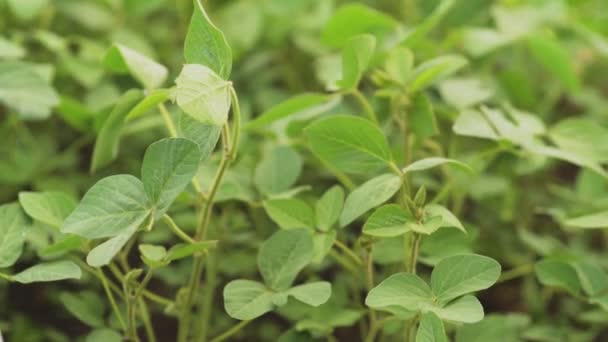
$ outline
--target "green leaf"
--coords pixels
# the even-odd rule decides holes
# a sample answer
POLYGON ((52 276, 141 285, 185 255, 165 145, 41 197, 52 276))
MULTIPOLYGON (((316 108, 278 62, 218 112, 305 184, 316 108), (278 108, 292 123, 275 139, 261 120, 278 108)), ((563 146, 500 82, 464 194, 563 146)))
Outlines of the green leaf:
POLYGON ((91 239, 117 236, 126 230, 136 229, 144 220, 150 211, 147 205, 143 184, 136 177, 129 175, 114 175, 102 179, 90 188, 84 196, 81 202, 65 221, 60 232, 74 234, 91 239))
POLYGON ((248 122, 245 126, 246 129, 260 129, 269 125, 279 120, 313 110, 325 106, 333 101, 337 96, 315 93, 306 93, 292 97, 272 107, 252 120, 248 122))
POLYGON ((39 221, 58 228, 63 224, 63 222, 76 207, 77 203, 73 198, 63 193, 57 192, 19 192, 19 201, 25 212, 31 217, 39 221))
POLYGON ((139 103, 132 108, 126 116, 125 121, 128 122, 140 117, 142 115, 158 105, 170 99, 171 94, 169 89, 154 89, 146 94, 146 97, 142 99, 139 103))
POLYGON ((49 282, 70 279, 80 279, 82 273, 80 268, 74 263, 70 261, 57 261, 53 262, 49 262, 36 265, 29 268, 13 276, 12 279, 17 282, 25 284, 37 282, 49 282))
POLYGON ((213 124, 201 122, 188 115, 182 113, 179 118, 179 135, 194 142, 199 146, 201 158, 201 162, 205 161, 214 150, 221 135, 221 127, 213 124))
POLYGON ((142 164, 141 175, 143 184, 147 197, 151 204, 155 206, 155 219, 160 218, 168 209, 175 199, 186 187, 192 180, 198 169, 200 158, 200 151, 198 146, 193 142, 183 138, 168 138, 156 142, 150 145, 146 150, 142 164))
POLYGON ((146 244, 140 244, 138 248, 144 260, 148 260, 154 262, 160 262, 164 260, 167 255, 167 250, 162 246, 146 244))
POLYGON ((376 40, 374 36, 369 34, 363 34, 350 38, 347 42, 342 53, 342 79, 338 83, 339 87, 344 90, 351 90, 357 88, 360 80, 368 65, 373 55, 376 43, 376 40))
POLYGON ((411 75, 413 67, 414 60, 414 56, 411 50, 403 47, 398 47, 389 52, 386 58, 384 66, 385 70, 394 80, 398 81, 399 84, 404 85, 407 81, 411 75))
POLYGON ((310 233, 304 229, 279 230, 265 241, 260 248, 258 256, 258 267, 267 286, 272 289, 278 291, 282 291, 288 289, 291 285, 300 271, 311 262, 313 255, 313 242, 310 233))
POLYGON ((422 315, 416 336, 416 342, 448 342, 447 336, 446 336, 444 328, 443 323, 439 317, 431 312, 429 312, 422 315))
POLYGON ((200 64, 208 67, 225 80, 229 78, 232 67, 232 52, 222 32, 212 23, 203 6, 199 0, 193 0, 194 8, 190 23, 184 44, 184 56, 186 63, 193 64, 200 64))
POLYGON ((441 20, 445 17, 449 10, 454 6, 455 0, 443 0, 438 3, 430 14, 418 25, 414 29, 409 32, 404 40, 401 44, 405 46, 412 46, 416 44, 421 40, 439 24, 441 20))
POLYGON ((527 42, 533 57, 546 69, 557 77, 561 83, 565 86, 567 90, 574 93, 579 91, 581 86, 580 81, 577 74, 568 52, 560 43, 556 38, 547 35, 539 34, 532 34, 527 38, 527 42))
POLYGON ((88 108, 77 100, 66 96, 60 96, 60 102, 58 106, 55 110, 65 122, 74 128, 82 132, 90 132, 92 129, 92 122, 95 114, 88 108))
POLYGON ((207 241, 201 241, 196 243, 188 244, 179 244, 172 247, 168 251, 166 259, 170 261, 181 259, 192 255, 196 253, 206 252, 209 249, 217 247, 217 240, 209 240, 207 241))
POLYGON ((439 129, 437 123, 432 105, 427 95, 423 93, 419 93, 414 97, 413 102, 409 111, 409 118, 412 130, 416 135, 418 139, 423 140, 435 135, 439 133, 439 129))
POLYGON ((308 228, 313 229, 315 226, 315 218, 312 208, 305 202, 298 199, 291 198, 289 199, 276 199, 264 201, 264 207, 267 213, 275 223, 277 223, 282 229, 303 228, 308 228))
POLYGON ((576 217, 565 220, 564 223, 567 226, 578 228, 592 229, 593 228, 604 228, 608 227, 608 211, 603 211, 597 213, 576 217))
POLYGON ((489 257, 473 254, 467 254, 448 257, 441 260, 434 269, 431 276, 431 287, 437 298, 440 303, 446 303, 455 298, 468 293, 485 289, 491 286, 497 281, 501 271, 501 267, 499 263, 489 257))
POLYGON ((530 319, 524 314, 515 313, 506 315, 498 314, 491 314, 481 321, 475 324, 466 324, 458 328, 456 335, 456 342, 471 342, 504 341, 515 341, 520 340, 521 330, 529 324, 530 319))
POLYGON ((489 99, 493 95, 493 91, 487 87, 477 78, 459 78, 446 80, 439 84, 439 91, 443 99, 449 104, 459 109, 469 108, 479 104, 489 99))
POLYGON ((19 59, 25 56, 26 50, 20 45, 14 42, 3 37, 0 37, 0 59, 19 59))
POLYGON ((366 119, 351 116, 339 115, 316 121, 305 129, 312 151, 319 158, 343 171, 353 173, 369 173, 387 166, 392 160, 390 149, 382 131, 366 119))
POLYGON ((395 306, 401 307, 409 311, 418 311, 422 308, 432 304, 433 294, 428 285, 419 277, 410 273, 397 273, 384 280, 370 291, 365 299, 365 303, 368 307, 379 309, 395 306))
POLYGON ((77 293, 62 292, 58 295, 61 302, 72 315, 82 322, 92 327, 103 327, 105 324, 103 315, 104 313, 104 303, 97 293, 90 291, 85 291, 77 293))
POLYGON ((587 295, 592 296, 600 294, 608 288, 608 275, 600 265, 594 263, 583 261, 570 262, 570 264, 576 272, 581 286, 587 295))
POLYGON ((470 295, 466 295, 451 302, 444 307, 440 308, 435 307, 430 309, 443 320, 466 323, 475 323, 480 321, 483 319, 484 315, 483 307, 476 297, 470 295))
POLYGON ((549 130, 549 137, 560 149, 593 161, 604 162, 608 161, 608 148, 605 143, 608 138, 608 129, 601 125, 595 120, 575 118, 569 118, 559 122, 549 130))
POLYGON ((430 204, 424 207, 425 215, 429 218, 440 216, 442 220, 440 227, 453 227, 458 229, 466 233, 466 231, 464 227, 457 217, 451 212, 446 208, 440 205, 436 204, 430 204))
POLYGON ((362 232, 368 235, 379 237, 393 237, 402 235, 411 230, 407 223, 413 221, 410 214, 398 205, 394 204, 389 204, 380 207, 374 211, 365 223, 362 232))
POLYGON ((45 119, 50 116, 52 108, 59 104, 59 96, 50 84, 50 82, 41 76, 39 71, 33 66, 27 63, 15 62, 0 62, 0 102, 18 113, 21 118, 28 119, 45 119))
POLYGON ((168 72, 167 68, 148 57, 128 47, 121 44, 115 43, 107 52, 103 59, 103 64, 109 69, 114 72, 121 73, 129 73, 147 89, 153 89, 157 88, 163 84, 167 78, 168 72))
POLYGON ((317 228, 323 231, 328 231, 338 220, 342 211, 344 203, 344 191, 342 187, 338 185, 335 185, 324 193, 320 199, 317 202, 315 206, 315 215, 317 228))
POLYGON ((176 87, 174 91, 174 96, 178 105, 184 112, 200 122, 213 124, 221 127, 227 120, 231 103, 230 90, 231 84, 224 80, 207 67, 196 64, 185 64, 180 74, 176 79, 176 87))
POLYGON ((18 259, 22 252, 26 234, 26 219, 25 215, 17 203, 0 205, 0 268, 4 268, 12 266, 18 259))
POLYGON ((481 112, 477 110, 468 109, 463 111, 462 111, 454 123, 453 130, 456 134, 467 136, 494 140, 498 140, 499 137, 496 131, 490 124, 481 112))
POLYGON ((535 268, 535 272, 538 279, 543 285, 561 288, 569 291, 574 294, 578 293, 581 287, 576 271, 571 265, 566 262, 555 260, 546 259, 536 263, 535 268))
POLYGON ((122 335, 115 331, 110 329, 98 329, 91 332, 86 338, 85 342, 122 342, 122 335))
POLYGON ((400 177, 392 174, 383 174, 372 179, 364 183, 354 190, 347 196, 342 213, 340 217, 340 226, 343 227, 349 224, 369 210, 389 200, 401 187, 401 181, 400 177))
POLYGON ((42 256, 47 256, 67 253, 67 252, 80 249, 86 241, 86 239, 76 235, 68 234, 63 238, 53 244, 47 246, 40 252, 42 256))
POLYGON ((317 307, 327 302, 327 301, 331 295, 331 284, 328 282, 320 281, 297 286, 293 287, 286 291, 286 295, 287 294, 294 297, 299 301, 312 306, 317 307))
POLYGON ((109 264, 111 261, 125 245, 136 231, 139 225, 130 225, 128 228, 112 238, 100 244, 91 250, 88 254, 86 260, 89 265, 93 267, 100 267, 109 264))
POLYGON ((33 19, 40 14, 43 9, 48 6, 50 0, 7 0, 6 4, 7 3, 16 17, 22 21, 29 21, 33 19))
POLYGON ((468 64, 467 60, 461 56, 457 55, 447 55, 445 56, 441 56, 425 62, 421 64, 414 69, 411 77, 408 83, 408 91, 411 93, 415 93, 420 91, 453 74, 461 69, 468 64))
POLYGON ((284 146, 275 146, 266 153, 255 169, 254 179, 254 183, 261 192, 266 195, 278 194, 289 190, 296 182, 301 172, 302 166, 302 160, 299 154, 290 146, 282 145, 284 146))
POLYGON ((351 4, 346 4, 337 9, 326 25, 322 33, 321 38, 323 43, 333 47, 340 48, 353 36, 365 33, 385 34, 393 31, 398 27, 398 22, 390 16, 362 4, 353 3, 351 4))
POLYGON ((414 162, 409 165, 401 170, 405 173, 426 170, 444 164, 448 163, 453 164, 462 168, 468 171, 472 172, 472 169, 467 165, 457 160, 447 158, 439 157, 431 157, 423 159, 414 162))
POLYGON ((133 89, 126 92, 122 95, 109 115, 102 125, 95 142, 91 164, 91 171, 93 172, 108 164, 115 159, 118 153, 121 132, 127 115, 133 106, 143 98, 143 93, 139 90, 133 89))
POLYGON ((275 307, 272 301, 274 293, 270 291, 262 284, 254 281, 246 280, 235 280, 228 283, 223 290, 224 306, 226 311, 230 317, 241 320, 249 320, 257 318, 270 311, 275 307))

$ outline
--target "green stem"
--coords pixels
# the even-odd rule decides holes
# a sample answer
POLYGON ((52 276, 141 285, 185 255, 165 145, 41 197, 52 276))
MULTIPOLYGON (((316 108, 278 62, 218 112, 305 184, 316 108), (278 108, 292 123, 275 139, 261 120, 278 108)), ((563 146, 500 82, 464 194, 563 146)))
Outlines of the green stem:
MULTIPOLYGON (((142 292, 143 297, 144 297, 162 306, 166 307, 172 305, 173 301, 167 298, 161 296, 150 291, 144 289, 142 292)), ((117 267, 113 264, 107 265, 114 275, 120 282, 124 282, 124 276, 117 267)))
POLYGON ((358 265, 363 265, 363 262, 359 256, 352 250, 347 246, 340 241, 336 239, 334 242, 335 245, 347 255, 358 265))
POLYGON ((410 252, 408 268, 407 267, 407 272, 414 274, 416 274, 416 268, 420 242, 421 238, 420 234, 416 233, 412 233, 412 240, 410 252))
POLYGON ((496 284, 508 281, 531 273, 534 271, 534 265, 532 264, 524 264, 504 272, 501 275, 496 284))
POLYGON ((0 272, 0 278, 9 281, 9 282, 13 280, 12 276, 5 274, 0 272))
POLYGON ((172 231, 180 238, 186 242, 192 244, 197 242, 193 239, 186 233, 181 229, 179 227, 169 215, 165 214, 162 218, 172 231))
MULTIPOLYGON (((366 268, 366 285, 368 294, 373 288, 374 286, 374 275, 373 262, 372 247, 370 247, 367 257, 366 268)), ((369 311, 369 327, 368 334, 365 340, 367 342, 375 341, 374 340, 378 330, 377 319, 376 311, 370 308, 369 311)))
POLYGON ((155 342, 157 341, 155 333, 151 322, 148 308, 143 298, 138 298, 138 302, 140 309, 140 314, 144 327, 146 333, 147 339, 148 342, 155 342))
POLYGON ((206 270, 206 284, 205 291, 203 299, 202 307, 201 320, 201 327, 200 332, 198 336, 198 341, 203 342, 207 340, 207 338, 213 303, 213 300, 216 289, 217 279, 217 274, 216 259, 215 255, 209 254, 206 260, 207 267, 206 270))
POLYGON ((110 289, 109 282, 107 278, 101 269, 98 269, 96 273, 98 277, 101 281, 104 288, 104 290, 112 308, 123 330, 126 330, 127 328, 126 324, 119 309, 111 290, 110 289))
POLYGON ((246 320, 248 321, 242 321, 235 325, 231 328, 225 332, 218 336, 212 339, 211 342, 219 342, 223 341, 227 339, 239 331, 252 321, 250 320, 246 320))
POLYGON ((365 97, 358 89, 355 89, 351 92, 350 92, 357 101, 364 111, 370 120, 376 124, 378 124, 378 121, 377 116, 370 104, 368 100, 365 97))
POLYGON ((158 106, 159 110, 167 128, 171 137, 177 137, 177 130, 169 112, 168 111, 165 105, 161 102, 158 106))

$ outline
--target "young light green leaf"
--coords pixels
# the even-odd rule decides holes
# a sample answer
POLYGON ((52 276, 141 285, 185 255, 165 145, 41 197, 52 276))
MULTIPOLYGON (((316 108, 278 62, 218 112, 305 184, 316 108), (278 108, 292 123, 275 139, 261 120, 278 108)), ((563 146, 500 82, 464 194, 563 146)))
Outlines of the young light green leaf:
POLYGON ((241 320, 249 320, 257 318, 270 311, 275 307, 272 301, 274 293, 266 288, 263 284, 254 281, 246 280, 234 280, 227 284, 223 290, 224 304, 225 309, 230 317, 241 320))
POLYGON ((205 66, 194 64, 185 64, 180 74, 176 79, 176 87, 174 91, 174 96, 178 105, 184 112, 200 122, 207 123, 211 123, 218 126, 222 126, 227 120, 231 103, 230 90, 230 83, 221 78, 212 70, 205 66))
POLYGON ((20 45, 14 42, 3 37, 0 37, 0 59, 19 59, 25 56, 26 50, 20 45))
POLYGON ((86 260, 89 265, 93 267, 99 267, 104 266, 110 263, 112 259, 113 259, 129 240, 136 231, 138 227, 137 225, 133 225, 128 227, 128 228, 112 238, 100 244, 91 250, 88 254, 86 260))
POLYGON ((100 180, 87 191, 81 202, 65 221, 61 229, 62 233, 72 233, 90 239, 116 236, 125 231, 135 229, 144 221, 150 210, 147 206, 143 184, 136 177, 129 175, 114 175, 100 180))
POLYGON ((375 34, 382 35, 394 31, 398 26, 398 22, 391 17, 383 13, 359 3, 352 3, 341 6, 328 21, 322 33, 321 39, 323 43, 333 47, 340 48, 344 46, 350 37, 360 34, 374 32, 375 34))
POLYGON ((439 317, 432 312, 428 312, 422 315, 416 336, 416 342, 448 342, 447 336, 446 336, 444 328, 443 323, 439 317))
POLYGON ((431 287, 437 298, 440 303, 446 303, 455 298, 468 293, 485 289, 496 283, 501 272, 501 267, 498 262, 488 257, 474 254, 452 256, 442 259, 436 266, 431 275, 431 287))
POLYGON ((457 217, 451 212, 446 208, 440 205, 436 204, 430 204, 424 207, 425 215, 429 218, 438 216, 442 218, 441 227, 453 227, 458 229, 466 233, 466 231, 464 227, 457 217))
POLYGON ((566 151, 587 159, 602 162, 608 161, 608 148, 605 143, 608 138, 608 129, 593 120, 577 118, 569 118, 559 122, 549 130, 549 137, 561 150, 566 151))
POLYGON ((409 118, 412 130, 416 135, 418 139, 424 140, 439 133, 439 129, 437 123, 433 107, 427 95, 423 93, 419 93, 414 97, 413 102, 409 111, 409 118))
POLYGON ((63 292, 59 294, 59 299, 70 313, 80 321, 92 327, 103 327, 105 324, 103 315, 104 313, 104 302, 94 291, 84 291, 83 292, 77 293, 63 292))
POLYGON ((467 60, 463 57, 458 55, 447 55, 432 59, 421 64, 414 69, 411 77, 408 83, 408 91, 411 93, 416 93, 453 74, 461 69, 468 64, 467 60))
POLYGON ((279 230, 265 241, 260 248, 258 256, 258 267, 267 286, 272 289, 278 291, 282 291, 288 289, 291 285, 300 271, 311 262, 313 255, 313 242, 310 233, 305 229, 279 230))
POLYGON ((305 202, 301 200, 293 198, 288 199, 275 199, 264 201, 264 207, 267 213, 275 223, 277 223, 282 229, 303 228, 308 228, 313 229, 315 226, 315 218, 312 208, 305 202))
POLYGON ((147 89, 155 89, 162 85, 166 79, 168 74, 167 68, 135 50, 121 44, 115 43, 107 52, 103 59, 103 64, 109 69, 114 72, 121 73, 129 73, 143 85, 147 89))
POLYGON ((577 217, 566 219, 564 222, 565 225, 570 227, 590 229, 595 228, 604 228, 608 227, 608 211, 602 211, 597 213, 577 217))
POLYGON ((472 172, 472 169, 467 165, 457 160, 447 158, 439 157, 431 157, 423 159, 414 162, 409 165, 401 170, 405 173, 425 170, 444 164, 448 163, 453 164, 462 168, 468 171, 472 172))
POLYGON ((200 159, 200 151, 198 146, 193 142, 183 138, 168 138, 156 142, 150 145, 146 150, 142 164, 141 175, 143 184, 147 197, 151 204, 155 206, 154 214, 156 219, 160 218, 168 209, 177 196, 182 192, 192 179, 197 172, 200 159))
POLYGON ((427 284, 419 277, 410 273, 397 273, 384 280, 370 291, 365 299, 365 303, 368 307, 377 309, 394 306, 398 306, 410 311, 417 311, 431 304, 433 297, 433 293, 427 284))
POLYGON ((140 244, 138 248, 143 258, 155 262, 160 262, 164 260, 167 255, 167 250, 162 246, 147 244, 140 244))
POLYGON ((93 172, 106 165, 115 159, 118 153, 120 137, 125 118, 133 106, 143 98, 143 94, 140 90, 132 89, 123 94, 118 101, 113 109, 103 123, 96 139, 91 162, 91 171, 93 172))
POLYGON ((398 205, 394 204, 389 204, 380 207, 374 211, 363 226, 363 233, 371 236, 382 237, 393 237, 405 234, 407 232, 411 230, 407 223, 413 221, 410 214, 398 205))
POLYGON ((480 79, 474 78, 456 78, 452 79, 446 80, 439 84, 439 91, 443 99, 448 103, 456 108, 460 109, 469 108, 479 104, 487 100, 493 95, 493 91, 482 83, 480 79))
POLYGON ((49 0, 8 0, 4 3, 6 3, 16 17, 21 21, 29 21, 33 19, 37 16, 43 11, 45 7, 49 5, 49 0))
POLYGON ((539 63, 551 73, 555 75, 566 88, 571 92, 576 93, 580 88, 580 81, 570 57, 568 53, 556 38, 540 34, 532 34, 527 38, 527 42, 533 57, 537 59, 539 63))
POLYGON ((98 329, 91 332, 86 338, 85 342, 121 342, 122 338, 121 334, 113 330, 109 329, 98 329))
POLYGON ((254 179, 254 183, 261 192, 266 195, 278 194, 289 190, 295 183, 301 172, 302 166, 302 160, 299 154, 291 147, 286 145, 276 146, 266 153, 255 169, 254 179))
POLYGON ((414 60, 414 56, 411 50, 399 46, 391 51, 387 56, 384 67, 386 72, 395 80, 399 82, 401 85, 405 85, 411 74, 413 67, 414 60))
POLYGON ((295 298, 299 301, 312 306, 317 307, 322 304, 326 303, 331 295, 331 284, 328 282, 320 281, 297 286, 293 287, 286 291, 286 295, 287 294, 295 298))
POLYGON ((331 95, 312 93, 306 93, 292 97, 272 107, 271 108, 247 123, 245 127, 247 129, 260 129, 286 117, 310 111, 324 106, 332 102, 337 97, 331 95))
POLYGON ((312 232, 314 254, 312 262, 314 264, 320 264, 329 253, 334 245, 336 240, 337 234, 337 230, 331 230, 326 232, 320 232, 318 231, 312 232))
POLYGON ((475 323, 481 321, 484 316, 484 311, 482 305, 477 299, 477 298, 471 295, 466 295, 451 302, 444 307, 440 308, 436 307, 430 309, 443 320, 466 323, 475 323))
POLYGON ((401 45, 406 46, 413 46, 426 36, 430 31, 436 27, 445 16, 455 3, 455 0, 442 0, 436 5, 431 14, 426 17, 423 21, 407 34, 406 38, 401 42, 401 45))
POLYGON ((67 234, 64 238, 46 247, 40 252, 42 256, 48 256, 67 253, 67 252, 79 249, 87 240, 77 235, 67 234))
POLYGON ((28 119, 45 119, 50 116, 52 108, 59 104, 59 96, 50 84, 50 82, 42 77, 35 67, 29 64, 20 62, 0 62, 0 102, 17 112, 21 118, 28 119))
POLYGON ((63 224, 63 222, 76 207, 77 203, 74 199, 66 194, 58 192, 19 192, 19 201, 25 212, 34 219, 58 228, 63 224))
POLYGON ((180 113, 178 124, 179 128, 179 135, 194 142, 199 146, 201 157, 201 162, 205 161, 214 150, 221 135, 221 127, 214 124, 201 122, 195 119, 191 116, 183 113, 180 113))
POLYGON ((49 262, 36 265, 29 268, 13 276, 12 279, 17 282, 27 284, 37 282, 49 282, 70 279, 80 279, 82 271, 76 264, 71 261, 56 261, 54 262, 49 262))
POLYGON ((209 240, 207 241, 201 241, 196 243, 188 244, 179 244, 172 247, 168 251, 166 259, 170 261, 181 259, 192 255, 196 253, 201 253, 206 251, 217 246, 218 240, 209 240))
POLYGON ((212 70, 225 80, 229 78, 232 67, 232 53, 227 41, 223 34, 211 21, 200 0, 194 0, 194 9, 184 44, 184 57, 187 63, 194 64, 200 64, 206 66, 212 70))
POLYGON ((335 185, 324 193, 320 199, 317 202, 315 206, 315 215, 317 228, 323 231, 328 231, 332 225, 334 225, 338 220, 342 211, 344 203, 344 191, 342 187, 338 185, 335 185))
POLYGON ((453 127, 453 131, 457 134, 461 135, 486 139, 496 140, 500 139, 496 131, 480 111, 471 109, 467 109, 462 111, 454 123, 453 127))
POLYGON ((22 252, 26 234, 26 219, 25 215, 20 207, 18 203, 12 203, 0 205, 0 268, 4 268, 12 266, 18 259, 22 252))
POLYGON ((576 271, 571 265, 566 262, 555 260, 545 259, 535 264, 535 272, 538 279, 543 285, 561 288, 569 291, 574 294, 578 294, 581 288, 581 286, 576 271))
POLYGON ((382 131, 366 119, 351 116, 339 115, 316 121, 305 129, 313 153, 321 159, 343 171, 353 173, 367 173, 375 171, 388 165, 392 159, 390 149, 382 131))
POLYGON ((376 43, 376 40, 374 36, 369 34, 363 34, 352 37, 348 40, 342 52, 342 79, 338 83, 339 87, 344 90, 351 90, 357 88, 358 84, 370 61, 373 55, 376 43))
POLYGON ((349 224, 369 210, 377 206, 382 204, 388 200, 398 191, 401 186, 401 177, 391 174, 383 174, 372 179, 366 182, 354 190, 347 196, 342 213, 340 217, 340 226, 343 227, 349 224))

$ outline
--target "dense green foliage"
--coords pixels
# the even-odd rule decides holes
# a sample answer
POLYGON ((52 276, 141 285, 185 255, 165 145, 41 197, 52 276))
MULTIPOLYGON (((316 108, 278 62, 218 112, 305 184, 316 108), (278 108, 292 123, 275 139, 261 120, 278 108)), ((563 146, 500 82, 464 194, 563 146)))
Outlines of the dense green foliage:
POLYGON ((608 58, 608 3, 603 0, 408 0, 349 1, 331 0, 0 0, 0 340, 25 342, 212 341, 407 341, 411 342, 540 341, 604 341, 608 339, 608 232, 608 58))

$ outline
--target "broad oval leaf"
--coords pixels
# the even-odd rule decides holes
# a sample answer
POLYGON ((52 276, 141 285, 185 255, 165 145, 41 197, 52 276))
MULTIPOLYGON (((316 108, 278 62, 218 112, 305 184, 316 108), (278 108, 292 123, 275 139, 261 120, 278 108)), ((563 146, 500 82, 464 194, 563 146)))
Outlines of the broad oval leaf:
POLYGON ((327 302, 327 301, 331 295, 331 284, 328 282, 320 281, 297 286, 293 287, 286 291, 286 295, 287 294, 294 297, 299 301, 312 306, 317 307, 327 302))
POLYGON ((535 264, 535 272, 538 279, 543 285, 561 288, 566 290, 577 295, 581 288, 577 273, 573 267, 569 263, 557 260, 546 259, 535 264))
POLYGON ((20 206, 16 203, 0 205, 0 268, 4 268, 12 266, 20 256, 22 252, 25 239, 26 229, 26 218, 20 206))
POLYGON ((232 67, 232 51, 226 39, 223 34, 211 21, 200 0, 193 0, 193 13, 185 40, 184 45, 184 57, 187 63, 204 65, 208 67, 225 80, 229 78, 232 67))
POLYGON ((344 203, 344 191, 342 187, 338 185, 335 185, 324 193, 320 199, 317 202, 315 206, 315 215, 317 228, 323 231, 328 231, 332 225, 334 225, 338 220, 342 211, 344 203))
POLYGON ((267 286, 272 289, 277 291, 281 291, 285 290, 291 286, 297 275, 304 267, 310 263, 313 257, 313 242, 310 233, 305 229, 279 230, 265 241, 260 248, 258 256, 258 267, 267 286))
POLYGON ((234 280, 227 284, 223 290, 224 308, 230 317, 241 320, 249 320, 257 318, 270 311, 275 307, 272 301, 274 293, 266 288, 264 285, 258 282, 247 280, 234 280))
POLYGON ((109 264, 111 261, 126 244, 138 228, 138 225, 132 225, 126 230, 93 248, 88 254, 86 260, 89 265, 93 267, 100 267, 109 264))
POLYGON ((136 228, 143 222, 150 210, 146 201, 146 195, 143 184, 136 177, 129 175, 114 175, 100 180, 87 191, 81 202, 65 221, 61 229, 62 233, 72 233, 90 239, 116 236, 122 232, 136 228))
POLYGON ((58 228, 63 224, 63 222, 76 207, 77 203, 73 198, 64 193, 58 192, 19 192, 19 201, 25 212, 34 219, 58 228))
POLYGON ((58 261, 54 262, 49 262, 36 265, 29 268, 13 276, 12 279, 17 282, 25 284, 37 282, 49 282, 70 279, 80 279, 82 273, 80 268, 76 264, 71 261, 58 261))
POLYGON ((274 147, 267 152, 255 169, 254 182, 258 189, 264 194, 269 195, 282 193, 290 189, 296 182, 301 172, 303 162, 299 154, 290 146, 285 145, 274 147))
POLYGON ((389 204, 380 207, 374 211, 365 223, 362 232, 368 235, 379 237, 393 237, 402 235, 411 230, 407 222, 413 222, 413 219, 409 213, 400 206, 395 204, 389 204))
POLYGON ((567 50, 562 46, 558 40, 553 37, 541 34, 532 34, 527 38, 527 42, 533 57, 546 69, 551 73, 555 75, 568 91, 575 93, 579 91, 581 86, 579 78, 571 58, 568 54, 567 50))
POLYGON ((369 34, 363 34, 350 38, 347 42, 342 53, 342 79, 337 82, 342 90, 351 90, 357 88, 360 80, 368 65, 373 55, 376 43, 376 40, 374 36, 369 34))
POLYGON ((168 138, 156 142, 150 145, 146 150, 142 164, 141 175, 144 189, 151 204, 155 206, 155 220, 163 215, 178 195, 183 191, 193 178, 198 169, 200 158, 200 151, 198 145, 191 141, 183 138, 168 138))
POLYGON ((471 295, 466 295, 449 303, 444 307, 440 308, 434 307, 431 310, 441 318, 441 319, 454 322, 471 323, 475 323, 481 321, 484 316, 484 310, 477 298, 471 295))
POLYGON ((472 172, 472 169, 467 165, 457 160, 447 158, 439 157, 431 157, 423 159, 414 162, 409 165, 401 170, 405 173, 426 170, 447 163, 456 165, 468 171, 472 172))
POLYGON ((451 212, 446 208, 440 205, 436 204, 429 204, 424 207, 425 216, 429 218, 437 217, 441 217, 442 221, 439 227, 453 227, 458 229, 466 233, 466 231, 464 227, 457 217, 451 212))
POLYGON ((340 217, 340 226, 343 227, 349 224, 369 210, 387 201, 400 189, 402 181, 400 177, 392 174, 383 174, 372 179, 364 183, 349 194, 346 199, 342 213, 340 217))
POLYGON ((497 281, 501 271, 501 267, 499 263, 493 259, 484 256, 473 254, 465 254, 448 257, 441 260, 434 269, 431 275, 431 287, 437 298, 440 303, 446 303, 455 298, 468 293, 485 289, 491 286, 497 281))
POLYGON ((308 228, 313 229, 315 226, 315 220, 312 208, 305 202, 298 199, 293 198, 289 199, 275 199, 264 201, 264 207, 267 213, 275 223, 277 223, 282 229, 303 228, 308 228))
POLYGON ((416 334, 416 342, 448 342, 447 336, 446 336, 444 328, 443 323, 439 317, 431 312, 427 312, 421 316, 421 320, 416 334))
POLYGON ((419 276, 409 273, 397 273, 384 280, 369 292, 365 300, 365 304, 371 308, 382 308, 394 306, 398 306, 409 311, 417 311, 431 304, 433 299, 433 293, 427 284, 419 276))
POLYGON ((368 120, 353 116, 339 115, 316 121, 305 129, 313 153, 321 159, 343 171, 351 173, 369 173, 388 166, 392 159, 390 149, 382 131, 368 120))
POLYGON ((77 293, 63 292, 59 294, 59 299, 61 302, 72 315, 82 322, 92 327, 103 327, 105 324, 103 314, 104 316, 104 303, 97 293, 90 291, 82 291, 84 292, 77 293))
POLYGON ((362 4, 356 3, 351 3, 339 7, 327 23, 322 33, 321 39, 323 43, 333 47, 340 48, 352 37, 359 34, 368 33, 372 32, 379 35, 383 35, 391 32, 398 28, 398 22, 390 16, 362 4))
POLYGON ((167 68, 148 57, 128 47, 121 44, 115 43, 108 51, 104 57, 103 62, 106 67, 114 72, 121 73, 129 73, 143 85, 147 89, 154 89, 159 87, 166 80, 168 73, 167 68))
POLYGON ((413 71, 410 79, 408 82, 408 91, 411 93, 415 93, 422 90, 447 77, 453 74, 468 64, 467 60, 463 57, 458 55, 447 55, 445 56, 441 56, 425 62, 416 67, 413 71))
POLYGON ((195 119, 191 116, 183 113, 180 113, 178 124, 179 128, 179 135, 194 142, 199 146, 201 158, 201 162, 205 161, 208 158, 215 148, 220 137, 221 133, 221 127, 214 124, 201 122, 195 119))
POLYGON ((222 79, 212 70, 205 66, 196 64, 185 64, 180 74, 176 79, 176 87, 173 94, 178 105, 184 112, 200 122, 207 123, 211 123, 218 126, 222 126, 227 120, 231 102, 230 91, 230 83, 222 79))

